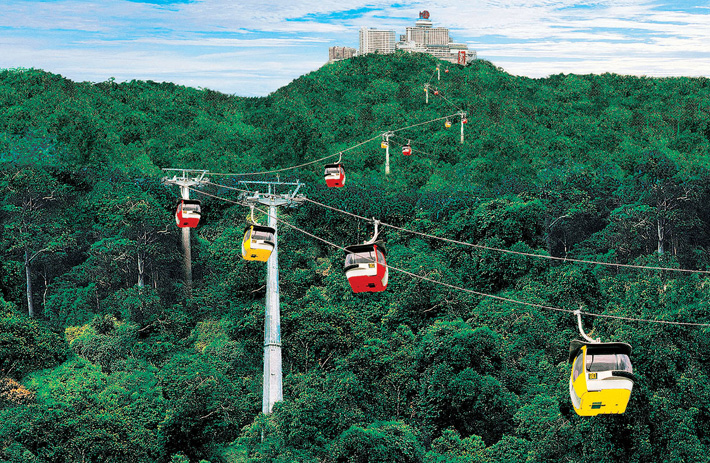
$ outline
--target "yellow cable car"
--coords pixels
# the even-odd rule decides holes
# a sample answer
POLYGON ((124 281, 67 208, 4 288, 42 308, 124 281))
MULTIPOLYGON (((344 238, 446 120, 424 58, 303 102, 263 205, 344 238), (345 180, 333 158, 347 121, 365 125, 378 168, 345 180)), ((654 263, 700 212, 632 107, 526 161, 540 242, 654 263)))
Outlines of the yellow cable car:
POLYGON ((569 384, 570 396, 575 412, 581 416, 594 416, 600 414, 621 414, 625 412, 635 380, 629 355, 631 351, 631 345, 619 342, 602 343, 597 341, 593 342, 575 340, 570 343, 569 361, 572 365, 569 384))
POLYGON ((241 248, 242 256, 245 260, 266 262, 269 258, 275 246, 275 229, 271 227, 253 224, 246 227, 241 248))
POLYGON ((445 123, 445 127, 448 128, 450 128, 452 126, 452 122, 448 119, 446 119, 445 123))

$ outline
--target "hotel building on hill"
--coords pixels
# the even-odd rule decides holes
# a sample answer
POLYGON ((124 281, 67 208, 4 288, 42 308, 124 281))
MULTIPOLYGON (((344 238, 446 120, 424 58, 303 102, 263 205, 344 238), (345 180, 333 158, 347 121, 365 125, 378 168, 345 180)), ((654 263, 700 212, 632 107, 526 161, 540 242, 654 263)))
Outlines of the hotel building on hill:
POLYGON ((395 51, 395 30, 380 30, 364 27, 360 29, 359 38, 359 50, 358 54, 361 55, 372 53, 389 54, 395 51))
POLYGON ((440 59, 450 62, 464 65, 478 58, 474 50, 469 50, 466 44, 453 42, 449 34, 449 29, 441 27, 433 27, 433 23, 429 18, 429 11, 419 12, 419 18, 413 27, 406 27, 406 34, 400 35, 400 41, 395 44, 395 32, 391 30, 380 30, 369 28, 361 28, 358 55, 362 55, 375 52, 383 54, 393 53, 396 49, 408 52, 417 52, 430 54, 440 59))
POLYGON ((433 27, 433 23, 429 18, 429 11, 424 11, 419 13, 419 18, 415 23, 415 27, 406 27, 406 34, 400 35, 400 40, 396 45, 396 49, 411 52, 419 52, 433 55, 443 60, 464 65, 476 59, 476 52, 473 50, 469 50, 467 45, 462 43, 454 43, 451 39, 448 28, 438 27, 433 27))

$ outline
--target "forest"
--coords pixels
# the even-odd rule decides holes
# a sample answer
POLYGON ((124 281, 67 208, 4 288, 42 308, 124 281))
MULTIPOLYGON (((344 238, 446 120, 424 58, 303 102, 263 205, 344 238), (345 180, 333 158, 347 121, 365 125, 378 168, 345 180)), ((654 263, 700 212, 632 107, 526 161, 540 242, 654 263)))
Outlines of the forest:
POLYGON ((699 462, 710 454, 710 354, 707 349, 710 296, 710 80, 703 78, 657 78, 615 75, 553 75, 539 80, 512 75, 482 59, 465 66, 442 62, 425 54, 365 55, 325 65, 265 97, 247 98, 153 81, 81 83, 38 69, 0 69, 0 462, 340 463, 627 462, 699 462), (240 244, 250 210, 237 202, 245 181, 276 181, 304 183, 299 192, 311 200, 279 211, 279 257, 284 400, 268 415, 261 413, 266 264, 242 260, 240 244), (630 344, 636 382, 625 414, 578 417, 570 402, 569 342, 580 336, 572 311, 580 309, 591 336, 630 344), (347 246, 370 239, 374 225, 361 217, 378 219, 392 269, 385 292, 353 294, 343 272, 344 252, 325 243, 347 246), (179 189, 163 183, 164 168, 205 169, 211 182, 190 193, 202 202, 202 219, 191 235, 193 283, 186 286, 180 234, 174 216, 179 189), (348 175, 344 188, 327 188, 322 167, 341 158, 348 175), (381 134, 393 130, 390 175, 385 175, 381 134), (397 151, 409 142, 411 157, 397 151))

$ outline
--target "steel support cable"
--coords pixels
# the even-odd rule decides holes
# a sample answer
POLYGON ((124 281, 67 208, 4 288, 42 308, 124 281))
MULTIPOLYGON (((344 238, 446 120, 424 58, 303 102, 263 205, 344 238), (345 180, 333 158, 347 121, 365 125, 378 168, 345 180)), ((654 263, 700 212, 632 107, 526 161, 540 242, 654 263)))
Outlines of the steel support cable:
POLYGON ((455 116, 457 113, 433 119, 423 122, 400 128, 388 131, 390 133, 394 133, 413 128, 432 123, 438 121, 446 119, 446 118, 455 116))
POLYGON ((288 170, 292 170, 314 164, 338 156, 343 153, 352 150, 377 139, 381 138, 381 134, 376 136, 355 145, 339 151, 335 154, 334 154, 298 165, 289 167, 267 171, 247 173, 217 173, 209 172, 209 176, 241 176, 258 175, 282 172, 288 170))
MULTIPOLYGON (((382 134, 378 134, 378 135, 345 149, 341 150, 334 154, 298 165, 284 168, 258 172, 244 173, 219 173, 209 172, 209 175, 214 176, 243 176, 262 175, 282 172, 308 166, 338 156, 342 153, 352 150, 372 141, 382 138, 382 134)), ((458 113, 442 117, 405 127, 385 132, 383 133, 394 133, 442 120, 452 117, 458 114, 458 113)))
MULTIPOLYGON (((400 231, 455 244, 490 251, 558 261, 615 267, 639 269, 644 270, 654 270, 703 274, 710 274, 710 271, 704 270, 679 269, 674 268, 615 263, 560 257, 518 251, 475 244, 438 236, 403 228, 380 221, 381 225, 400 231)), ((308 198, 304 198, 304 200, 319 206, 362 220, 373 223, 373 219, 342 210, 308 198)), ((206 182, 207 184, 241 192, 249 192, 249 191, 210 182, 206 182)))
MULTIPOLYGON (((701 274, 710 274, 710 271, 704 270, 679 269, 673 268, 614 263, 580 259, 560 257, 517 251, 469 243, 416 231, 381 222, 381 225, 400 231, 417 235, 428 238, 435 239, 459 245, 471 247, 484 250, 544 259, 593 265, 599 265, 615 267, 651 270, 655 270, 690 273, 701 274)), ((372 219, 365 217, 324 204, 308 198, 304 198, 307 202, 363 220, 371 222, 372 219)))
POLYGON ((434 74, 436 74, 437 70, 436 67, 430 76, 429 81, 428 80, 427 84, 430 84, 433 78, 434 74))
MULTIPOLYGON (((519 305, 566 313, 575 314, 576 310, 565 309, 541 304, 526 302, 500 296, 493 295, 468 289, 420 275, 386 264, 386 267, 395 271, 417 279, 440 285, 459 291, 483 297, 519 305)), ((594 317, 616 319, 628 321, 684 326, 710 327, 710 324, 647 319, 601 314, 580 311, 581 314, 594 317)), ((302 233, 318 241, 345 252, 345 248, 320 237, 289 223, 283 219, 276 217, 272 217, 268 212, 258 208, 254 208, 286 226, 302 233)), ((227 202, 244 206, 244 204, 238 201, 232 200, 191 188, 188 189, 204 195, 227 202)))
MULTIPOLYGON (((411 139, 406 137, 401 137, 401 138, 405 139, 409 141, 408 145, 412 146, 412 142, 414 142, 414 145, 426 145, 425 143, 415 139, 411 139)), ((421 153, 431 157, 435 157, 435 155, 431 153, 429 153, 418 148, 416 150, 417 153, 421 153)), ((400 143, 400 146, 404 146, 406 144, 399 142, 395 141, 395 143, 400 143)), ((394 138, 400 138, 398 135, 395 135, 394 138)))
POLYGON ((460 112, 464 112, 462 109, 457 106, 447 98, 443 95, 441 90, 437 89, 438 92, 439 90, 439 94, 437 96, 436 94, 434 95, 441 98, 451 106, 458 110, 460 112))

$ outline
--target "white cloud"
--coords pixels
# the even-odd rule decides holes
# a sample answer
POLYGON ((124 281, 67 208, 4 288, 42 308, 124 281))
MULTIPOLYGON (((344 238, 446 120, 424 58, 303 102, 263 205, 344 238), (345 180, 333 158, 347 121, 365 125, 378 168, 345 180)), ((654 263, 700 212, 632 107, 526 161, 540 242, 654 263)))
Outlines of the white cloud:
POLYGON ((663 11, 658 0, 482 0, 474 3, 469 0, 414 1, 393 7, 391 2, 358 0, 345 4, 340 0, 245 0, 202 0, 163 7, 124 0, 58 0, 52 1, 6 0, 0 20, 0 67, 36 67, 63 74, 76 80, 135 79, 165 80, 245 95, 266 94, 325 63, 328 45, 357 46, 357 29, 363 26, 393 29, 399 34, 415 20, 419 11, 429 10, 435 26, 450 27, 452 38, 469 44, 480 56, 513 73, 537 77, 560 72, 572 73, 607 72, 653 75, 710 75, 707 41, 710 19, 707 9, 663 11), (361 15, 341 15, 347 10, 362 10, 361 15))

